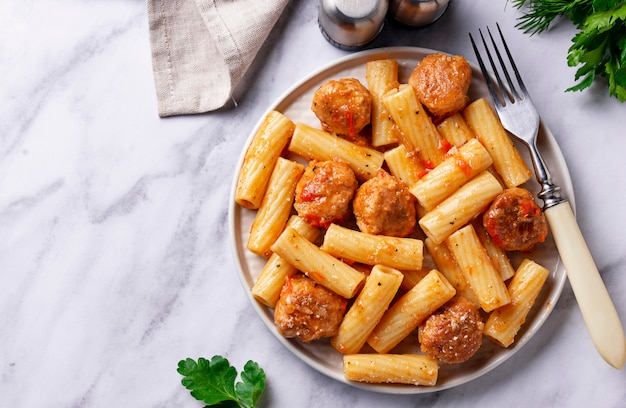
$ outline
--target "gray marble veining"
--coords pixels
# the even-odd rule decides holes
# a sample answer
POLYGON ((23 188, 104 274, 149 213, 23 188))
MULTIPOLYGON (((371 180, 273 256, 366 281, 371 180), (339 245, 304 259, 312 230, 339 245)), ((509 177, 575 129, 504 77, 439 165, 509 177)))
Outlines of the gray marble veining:
MULTIPOLYGON (((249 133, 269 104, 300 78, 346 54, 325 41, 317 26, 316 2, 291 1, 235 95, 236 105, 210 114, 161 119, 157 115, 144 2, 6 1, 0 7, 0 325, 0 407, 201 407, 181 385, 176 363, 183 358, 223 354, 237 367, 254 358, 267 372, 268 387, 261 405, 268 407, 418 407, 480 406, 485 407, 621 407, 626 406, 626 372, 611 369, 594 350, 568 284, 552 314, 533 339, 503 365, 469 384, 433 394, 405 396, 370 393, 336 382, 309 367, 283 348, 258 318, 239 282, 229 244, 228 219, 229 193, 237 159, 249 133)), ((388 21, 380 36, 369 47, 412 45, 472 56, 467 32, 499 21, 539 110, 556 137, 567 162, 575 190, 578 219, 622 320, 626 317, 626 220, 623 214, 626 139, 623 129, 624 105, 607 97, 605 87, 597 85, 582 93, 563 93, 573 83, 574 69, 567 67, 566 54, 575 29, 565 21, 543 35, 529 37, 513 27, 520 13, 504 1, 479 0, 472 2, 453 1, 441 20, 426 28, 408 29, 388 21)))

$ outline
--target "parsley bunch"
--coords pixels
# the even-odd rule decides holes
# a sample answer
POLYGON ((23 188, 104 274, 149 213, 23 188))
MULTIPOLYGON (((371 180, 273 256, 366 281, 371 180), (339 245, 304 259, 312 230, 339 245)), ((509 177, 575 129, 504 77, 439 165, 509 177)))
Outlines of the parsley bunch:
POLYGON ((573 43, 568 50, 568 65, 572 67, 579 67, 575 75, 575 80, 581 80, 574 86, 566 91, 579 91, 589 87, 598 76, 607 79, 609 90, 609 94, 617 98, 622 102, 626 101, 626 0, 512 0, 514 6, 520 9, 527 6, 522 17, 520 17, 517 27, 532 35, 546 30, 554 19, 559 16, 566 16, 575 26, 580 31, 572 38, 573 43))
POLYGON ((245 365, 241 377, 242 381, 235 384, 237 376, 237 371, 223 356, 214 356, 210 361, 200 357, 197 362, 190 358, 178 362, 178 373, 185 377, 180 381, 190 391, 192 396, 210 406, 236 408, 254 408, 265 388, 265 374, 256 362, 248 361, 245 365))

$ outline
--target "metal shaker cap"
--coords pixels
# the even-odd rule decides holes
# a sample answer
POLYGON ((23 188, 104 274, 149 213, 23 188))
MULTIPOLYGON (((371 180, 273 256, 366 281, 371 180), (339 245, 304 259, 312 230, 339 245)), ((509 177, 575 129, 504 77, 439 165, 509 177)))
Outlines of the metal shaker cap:
POLYGON ((362 46, 374 40, 381 31, 388 8, 388 0, 320 0, 318 14, 318 22, 322 33, 329 42, 341 49, 354 49, 362 46))
POLYGON ((446 10, 450 0, 390 0, 389 11, 390 15, 403 24, 415 27, 427 25, 437 20, 446 10))

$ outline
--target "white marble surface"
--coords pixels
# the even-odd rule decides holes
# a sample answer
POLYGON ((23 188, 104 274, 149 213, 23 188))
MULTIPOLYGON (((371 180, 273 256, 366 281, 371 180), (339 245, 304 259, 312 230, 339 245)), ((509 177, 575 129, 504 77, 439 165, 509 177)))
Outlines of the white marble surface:
MULTIPOLYGON (((347 54, 329 45, 318 32, 316 1, 291 1, 236 95, 238 106, 208 114, 158 119, 151 67, 145 3, 139 0, 89 2, 73 0, 60 1, 6 0, 0 3, 0 332, 0 407, 201 407, 182 386, 176 368, 179 359, 222 354, 240 369, 249 358, 258 361, 267 373, 268 387, 260 406, 269 407, 450 407, 457 406, 626 407, 626 371, 616 371, 603 361, 593 347, 568 283, 548 322, 526 346, 502 366, 475 381, 450 390, 419 396, 393 396, 363 391, 331 380, 295 358, 267 331, 250 305, 237 276, 228 238, 228 196, 235 164, 248 134, 267 106, 293 83, 320 66, 347 54)), ((474 60, 466 33, 498 21, 503 28, 542 115, 558 139, 573 178, 579 222, 623 321, 626 316, 626 222, 623 214, 626 137, 623 125, 625 105, 607 97, 602 85, 581 93, 562 92, 573 83, 574 70, 566 66, 566 53, 575 29, 566 21, 545 34, 531 38, 512 27, 520 13, 504 0, 453 1, 444 18, 426 29, 412 30, 389 24, 371 46, 414 45, 463 54, 474 60)))

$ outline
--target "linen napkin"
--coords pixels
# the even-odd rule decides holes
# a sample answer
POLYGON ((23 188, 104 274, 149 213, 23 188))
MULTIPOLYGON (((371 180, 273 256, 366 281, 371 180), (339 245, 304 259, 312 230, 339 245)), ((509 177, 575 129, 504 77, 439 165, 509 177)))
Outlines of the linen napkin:
POLYGON ((192 114, 212 111, 224 106, 232 97, 232 92, 244 75, 282 12, 288 0, 147 0, 147 7, 153 71, 157 98, 159 116, 164 117, 183 114, 192 114))

